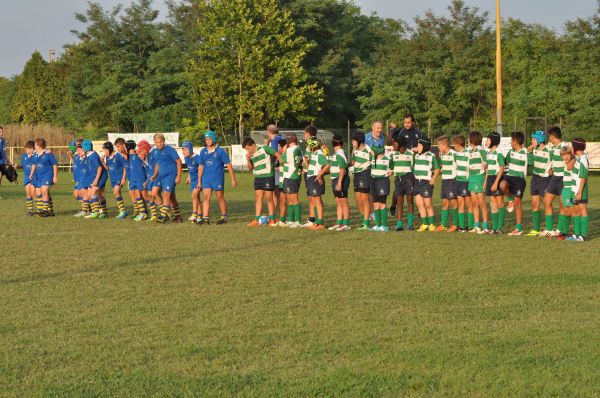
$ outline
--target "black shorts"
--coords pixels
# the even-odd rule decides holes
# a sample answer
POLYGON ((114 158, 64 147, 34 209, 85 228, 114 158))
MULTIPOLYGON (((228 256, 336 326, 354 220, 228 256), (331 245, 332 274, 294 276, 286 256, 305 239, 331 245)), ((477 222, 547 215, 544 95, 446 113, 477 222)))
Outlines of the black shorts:
POLYGON ((502 177, 498 183, 497 189, 496 191, 492 191, 492 187, 497 177, 496 175, 492 175, 487 177, 486 186, 486 196, 494 197, 503 196, 502 192, 499 190, 500 184, 503 178, 502 177))
POLYGON ((284 190, 285 194, 297 194, 299 193, 300 185, 300 179, 294 180, 296 179, 286 179, 288 178, 284 179, 284 190))
POLYGON ((430 185, 429 180, 416 180, 415 183, 414 194, 420 196, 424 198, 430 198, 433 196, 434 190, 434 186, 430 185))
POLYGON ((531 183, 530 192, 531 196, 544 196, 549 184, 552 177, 551 176, 547 177, 543 177, 535 175, 531 178, 531 183))
POLYGON ((307 178, 307 186, 308 196, 311 197, 317 197, 321 196, 325 194, 325 183, 321 184, 316 180, 316 176, 312 176, 307 178))
POLYGON ((358 193, 362 193, 369 194, 370 190, 371 181, 370 168, 354 175, 354 191, 358 193))
POLYGON ((269 191, 274 191, 274 190, 276 186, 275 182, 275 178, 276 177, 272 176, 271 177, 267 177, 257 178, 254 179, 254 189, 256 190, 269 191))
POLYGON ((333 179, 332 182, 332 191, 335 198, 347 198, 349 189, 350 181, 348 174, 345 174, 342 180, 341 189, 342 187, 341 191, 336 191, 336 189, 338 182, 338 178, 333 179))
POLYGON ((414 191, 414 180, 415 182, 414 175, 410 173, 403 176, 396 176, 394 182, 395 188, 394 192, 394 196, 407 195, 412 195, 414 191))
POLYGON ((370 190, 370 194, 374 197, 383 197, 381 196, 387 197, 390 192, 390 181, 387 177, 385 178, 373 178, 371 182, 370 190))
POLYGON ((456 181, 453 179, 445 179, 447 180, 442 180, 441 193, 441 199, 444 200, 452 200, 456 199, 457 196, 456 191, 456 181))
POLYGON ((455 184, 455 191, 459 197, 469 197, 471 196, 471 192, 469 190, 468 185, 469 185, 468 181, 464 181, 464 182, 460 181, 456 181, 455 184))
POLYGON ((546 189, 545 193, 549 193, 556 196, 560 196, 563 188, 564 187, 563 182, 563 177, 557 176, 550 176, 550 181, 546 189))
POLYGON ((509 184, 510 194, 515 197, 522 198, 525 192, 526 186, 526 181, 524 178, 512 176, 505 176, 504 180, 509 184))
POLYGON ((383 195, 374 195, 372 196, 373 200, 373 203, 386 204, 387 200, 387 196, 383 195))

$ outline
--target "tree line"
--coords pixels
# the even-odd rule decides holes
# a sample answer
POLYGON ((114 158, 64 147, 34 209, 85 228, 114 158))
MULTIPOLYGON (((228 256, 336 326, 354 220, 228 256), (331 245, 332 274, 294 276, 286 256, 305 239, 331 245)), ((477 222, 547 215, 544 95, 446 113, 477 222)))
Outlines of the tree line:
MULTIPOLYGON (((348 124, 366 129, 375 119, 401 121, 403 113, 413 113, 421 128, 434 135, 477 129, 489 132, 495 128, 495 31, 489 15, 461 0, 450 1, 447 16, 428 12, 407 21, 365 15, 351 1, 335 0, 167 0, 168 18, 160 20, 151 0, 134 0, 129 6, 106 9, 92 2, 85 13, 74 16, 85 28, 74 32, 74 40, 56 61, 49 63, 35 51, 19 76, 0 78, 0 124, 49 124, 90 137, 108 131, 180 131, 185 138, 193 138, 196 131, 211 127, 232 143, 250 130, 271 123, 289 127, 314 123, 322 127, 343 128, 348 124)), ((563 124, 568 133, 600 141, 600 6, 596 15, 567 22, 561 32, 513 18, 503 21, 503 43, 505 120, 509 130, 522 127, 526 117, 546 116, 551 124, 563 124)))

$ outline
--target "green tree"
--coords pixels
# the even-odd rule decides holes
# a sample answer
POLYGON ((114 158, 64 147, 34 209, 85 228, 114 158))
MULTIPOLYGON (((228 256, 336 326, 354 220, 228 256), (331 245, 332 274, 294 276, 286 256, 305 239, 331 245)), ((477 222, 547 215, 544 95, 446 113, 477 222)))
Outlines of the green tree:
POLYGON ((203 8, 203 17, 198 23, 201 40, 188 69, 194 95, 194 103, 200 120, 206 120, 223 131, 236 125, 240 140, 247 130, 272 121, 280 121, 290 117, 307 120, 310 116, 306 111, 321 101, 322 91, 314 84, 307 83, 307 73, 301 65, 309 46, 303 38, 295 34, 295 28, 288 11, 282 11, 276 0, 206 0, 202 2, 203 8))
POLYGON ((6 124, 12 121, 11 113, 13 97, 14 97, 16 90, 16 83, 15 79, 8 79, 0 76, 0 124, 6 124))

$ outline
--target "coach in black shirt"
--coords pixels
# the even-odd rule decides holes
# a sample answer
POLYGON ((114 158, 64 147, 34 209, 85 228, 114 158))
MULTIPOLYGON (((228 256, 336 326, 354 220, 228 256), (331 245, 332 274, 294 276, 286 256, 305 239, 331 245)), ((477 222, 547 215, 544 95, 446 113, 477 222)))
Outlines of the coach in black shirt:
POLYGON ((403 127, 401 130, 398 126, 391 127, 388 134, 388 144, 390 144, 400 135, 404 136, 407 142, 407 148, 411 149, 415 148, 418 144, 419 139, 422 137, 422 133, 420 131, 415 125, 414 118, 412 114, 406 114, 403 119, 403 127))

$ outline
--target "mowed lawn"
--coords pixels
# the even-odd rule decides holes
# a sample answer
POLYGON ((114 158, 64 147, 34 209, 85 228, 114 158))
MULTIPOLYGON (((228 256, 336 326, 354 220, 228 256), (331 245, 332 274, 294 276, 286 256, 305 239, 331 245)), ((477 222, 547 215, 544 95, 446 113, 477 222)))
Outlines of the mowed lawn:
MULTIPOLYGON (((77 206, 71 196, 69 176, 63 172, 54 196, 58 217, 51 219, 26 218, 21 186, 2 184, 0 193, 0 396, 259 396, 598 396, 600 389, 600 177, 591 178, 591 241, 582 244, 535 238, 404 232, 388 234, 352 231, 344 233, 266 228, 250 229, 244 225, 252 219, 253 199, 250 174, 239 175, 240 188, 227 191, 232 221, 226 226, 162 225, 113 220, 87 220, 72 218, 77 206)), ((187 186, 180 186, 179 194, 187 217, 191 206, 187 186)), ((336 217, 328 182, 327 221, 336 217)), ((526 211, 526 229, 530 228, 530 212, 526 211)), ((506 225, 515 225, 511 214, 506 225)))

